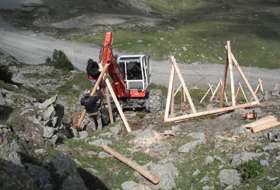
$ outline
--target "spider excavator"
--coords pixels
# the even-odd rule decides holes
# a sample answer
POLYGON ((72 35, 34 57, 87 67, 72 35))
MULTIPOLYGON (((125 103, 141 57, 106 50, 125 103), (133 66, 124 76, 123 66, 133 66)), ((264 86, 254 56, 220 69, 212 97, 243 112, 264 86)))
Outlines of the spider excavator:
MULTIPOLYGON (((113 36, 111 30, 106 33, 105 41, 101 47, 99 58, 99 62, 103 67, 107 64, 109 64, 107 72, 110 76, 112 80, 111 85, 118 100, 123 110, 125 108, 136 110, 134 109, 139 108, 144 108, 152 113, 156 113, 162 110, 162 91, 158 89, 153 89, 149 91, 149 89, 151 82, 151 70, 150 57, 143 54, 137 55, 123 55, 119 57, 113 54, 113 36)), ((104 92, 102 82, 100 86, 100 90, 102 93, 104 92)))

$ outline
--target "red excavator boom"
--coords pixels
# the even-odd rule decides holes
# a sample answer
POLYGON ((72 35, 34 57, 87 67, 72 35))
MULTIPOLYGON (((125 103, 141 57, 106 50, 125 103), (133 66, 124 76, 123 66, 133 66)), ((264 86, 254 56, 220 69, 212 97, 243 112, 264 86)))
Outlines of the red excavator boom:
POLYGON ((112 51, 112 47, 113 37, 112 32, 108 31, 106 34, 105 40, 101 48, 100 54, 99 61, 103 66, 104 68, 105 64, 109 64, 108 71, 107 71, 113 80, 111 84, 113 89, 115 93, 118 98, 125 97, 129 96, 129 93, 126 92, 126 85, 124 82, 123 75, 117 62, 117 56, 114 56, 112 51))

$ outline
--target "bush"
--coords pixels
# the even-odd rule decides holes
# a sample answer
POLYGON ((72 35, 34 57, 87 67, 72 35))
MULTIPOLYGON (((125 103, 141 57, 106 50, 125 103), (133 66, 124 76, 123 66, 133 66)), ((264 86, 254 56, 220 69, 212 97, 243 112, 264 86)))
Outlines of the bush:
POLYGON ((12 73, 9 69, 7 65, 1 64, 0 65, 0 80, 3 80, 5 82, 11 82, 12 77, 12 73))
POLYGON ((55 49, 52 56, 52 59, 48 57, 46 58, 46 62, 49 62, 53 63, 54 68, 59 69, 65 70, 70 71, 68 70, 73 70, 74 68, 73 64, 72 64, 64 52, 60 50, 57 50, 55 49))
POLYGON ((240 164, 237 168, 240 173, 242 173, 242 177, 244 181, 245 180, 256 177, 257 176, 262 173, 264 169, 263 168, 263 167, 259 162, 258 160, 250 160, 250 161, 240 164))

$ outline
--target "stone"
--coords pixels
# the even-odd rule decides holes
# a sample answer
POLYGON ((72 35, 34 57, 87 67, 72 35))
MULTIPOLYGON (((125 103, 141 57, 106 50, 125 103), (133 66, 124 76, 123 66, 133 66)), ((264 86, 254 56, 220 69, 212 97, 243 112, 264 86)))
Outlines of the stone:
POLYGON ((44 110, 43 115, 44 120, 49 120, 56 115, 56 113, 55 109, 53 105, 51 105, 47 107, 48 108, 44 110))
POLYGON ((194 176, 195 176, 199 174, 200 172, 200 170, 198 169, 191 175, 194 176))
POLYGON ((256 158, 258 158, 263 155, 263 153, 259 153, 247 152, 242 152, 244 153, 234 155, 232 160, 231 162, 231 166, 234 166, 239 165, 244 162, 246 162, 250 160, 252 160, 256 158))
POLYGON ((48 140, 54 145, 56 144, 58 137, 57 135, 53 135, 51 139, 48 140))
POLYGON ((105 146, 112 145, 112 142, 108 140, 104 140, 100 139, 101 140, 97 140, 88 142, 89 145, 93 145, 99 147, 102 145, 107 145, 105 146))
POLYGON ((121 133, 122 131, 122 127, 120 125, 116 125, 116 126, 110 128, 110 132, 111 131, 113 135, 117 135, 121 133))
POLYGON ((74 162, 77 164, 75 165, 82 166, 81 162, 80 162, 76 159, 74 159, 74 162))
POLYGON ((234 189, 233 185, 231 185, 227 186, 228 187, 224 190, 230 190, 234 189))
POLYGON ((240 181, 241 179, 239 174, 237 170, 233 169, 223 169, 225 170, 221 170, 218 176, 218 177, 220 180, 220 182, 225 184, 232 185, 230 184, 235 185, 237 186, 240 185, 240 181))
POLYGON ((111 138, 113 135, 113 133, 109 132, 105 133, 103 133, 98 136, 100 138, 111 138))
POLYGON ((204 141, 202 140, 196 140, 198 141, 193 141, 182 146, 177 150, 181 153, 186 153, 190 152, 190 151, 195 149, 198 145, 204 144, 204 141))
POLYGON ((208 175, 205 175, 200 181, 200 182, 204 182, 209 181, 209 179, 208 175))
POLYGON ((94 174, 98 174, 99 172, 96 170, 92 168, 85 168, 85 170, 87 170, 94 174))
POLYGON ((250 134, 249 133, 244 125, 241 126, 236 128, 233 132, 233 136, 238 136, 243 134, 244 135, 250 134))
POLYGON ((272 189, 279 189, 280 187, 280 182, 279 184, 273 187, 272 189))
POLYGON ((52 138, 52 135, 53 137, 55 130, 56 132, 56 129, 52 127, 44 127, 44 132, 43 137, 46 138, 52 138))
POLYGON ((113 157, 113 156, 107 153, 102 151, 102 153, 101 151, 98 156, 101 160, 102 159, 109 157, 113 157))
POLYGON ((258 186, 257 185, 257 189, 255 190, 262 190, 262 188, 258 186))
POLYGON ((48 152, 46 150, 42 149, 37 149, 34 151, 36 155, 39 155, 44 157, 44 156, 48 155, 48 152))
POLYGON ((216 155, 214 155, 214 159, 220 160, 219 161, 223 164, 225 164, 225 162, 220 156, 216 155))
POLYGON ((181 129, 179 125, 175 125, 177 126, 173 126, 171 127, 172 131, 176 132, 181 131, 181 129))
POLYGON ((97 153, 93 151, 89 151, 88 150, 87 155, 92 156, 93 155, 97 155, 97 153))
POLYGON ((204 161, 204 165, 206 165, 210 163, 214 162, 214 158, 211 156, 207 156, 204 161))
POLYGON ((270 165, 268 161, 266 160, 260 160, 260 163, 261 165, 269 167, 270 165))
POLYGON ((53 107, 56 107, 57 103, 57 95, 56 95, 51 98, 47 100, 38 106, 40 110, 41 109, 45 109, 49 107, 51 105, 53 105, 53 107))
POLYGON ((123 189, 124 190, 129 190, 133 188, 133 187, 137 185, 138 184, 133 181, 126 181, 128 182, 124 182, 121 186, 123 189))
POLYGON ((280 149, 280 143, 278 143, 272 142, 274 143, 270 143, 264 147, 263 146, 263 151, 268 151, 276 149, 280 149))
POLYGON ((86 132, 88 131, 82 131, 80 132, 79 133, 79 138, 81 139, 85 139, 89 137, 88 133, 86 132))

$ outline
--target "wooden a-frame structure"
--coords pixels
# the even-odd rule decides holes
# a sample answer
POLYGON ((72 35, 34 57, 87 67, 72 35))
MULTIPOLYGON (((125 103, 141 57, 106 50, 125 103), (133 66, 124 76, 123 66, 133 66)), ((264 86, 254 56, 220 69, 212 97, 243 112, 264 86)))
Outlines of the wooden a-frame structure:
POLYGON ((197 112, 184 80, 174 57, 172 56, 170 57, 172 62, 171 69, 170 79, 169 83, 167 99, 165 113, 164 118, 164 122, 177 122, 186 120, 190 118, 202 116, 212 114, 224 112, 233 110, 252 106, 260 104, 252 88, 244 74, 241 69, 237 61, 231 51, 230 41, 227 41, 227 47, 226 45, 227 52, 225 66, 224 77, 222 86, 222 90, 220 102, 220 108, 213 110, 197 112), (185 115, 174 117, 168 117, 174 115, 174 90, 175 74, 175 70, 180 81, 185 94, 187 97, 189 103, 193 113, 185 115), (250 92, 253 97, 255 101, 239 105, 236 105, 236 97, 234 85, 233 66, 233 61, 238 71, 250 92), (223 108, 223 101, 226 83, 227 74, 228 66, 229 68, 230 76, 231 90, 232 102, 232 106, 223 108))

